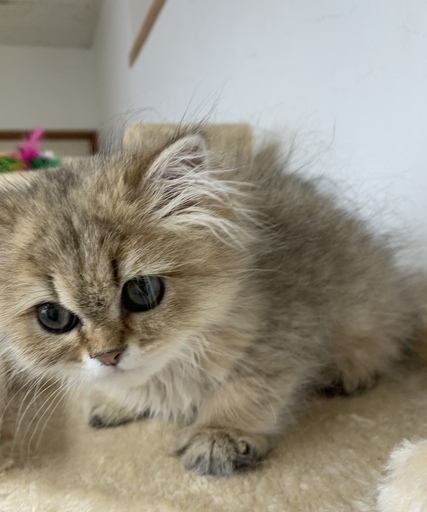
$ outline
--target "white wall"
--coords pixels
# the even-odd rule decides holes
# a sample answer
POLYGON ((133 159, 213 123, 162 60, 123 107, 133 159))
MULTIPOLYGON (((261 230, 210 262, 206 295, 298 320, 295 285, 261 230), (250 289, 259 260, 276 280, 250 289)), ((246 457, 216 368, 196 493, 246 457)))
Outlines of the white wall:
POLYGON ((98 86, 94 65, 94 56, 92 51, 88 50, 0 46, 0 130, 29 129, 36 127, 67 130, 78 129, 96 129, 99 121, 98 86))
POLYGON ((344 193, 353 198, 379 223, 397 225, 427 240, 427 154, 425 141, 427 135, 427 3, 423 0, 324 0, 218 0, 211 2, 196 0, 175 0, 167 2, 134 68, 127 69, 130 25, 128 1, 106 0, 95 44, 100 82, 107 86, 100 113, 105 122, 125 109, 152 109, 139 114, 141 118, 155 121, 189 119, 202 116, 215 106, 213 119, 229 121, 248 120, 262 128, 280 128, 287 134, 298 133, 297 145, 300 149, 300 162, 313 162, 314 172, 339 180, 344 193))

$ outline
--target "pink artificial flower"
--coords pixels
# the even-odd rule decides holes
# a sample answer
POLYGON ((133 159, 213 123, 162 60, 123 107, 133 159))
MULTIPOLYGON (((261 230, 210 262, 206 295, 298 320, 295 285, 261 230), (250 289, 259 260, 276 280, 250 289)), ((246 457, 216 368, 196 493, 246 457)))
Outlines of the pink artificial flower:
POLYGON ((21 143, 18 148, 19 152, 17 156, 22 159, 25 163, 27 168, 31 168, 31 160, 38 158, 41 154, 40 147, 40 139, 43 137, 45 130, 40 128, 33 131, 28 138, 24 137, 21 143))

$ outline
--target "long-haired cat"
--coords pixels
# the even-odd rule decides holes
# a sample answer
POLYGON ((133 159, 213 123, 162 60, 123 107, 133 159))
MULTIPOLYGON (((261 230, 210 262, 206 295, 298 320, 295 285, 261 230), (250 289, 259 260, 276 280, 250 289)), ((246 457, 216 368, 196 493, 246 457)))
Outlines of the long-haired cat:
POLYGON ((419 314, 411 279, 397 269, 392 252, 366 226, 309 183, 285 171, 272 145, 258 152, 251 163, 228 171, 216 163, 205 138, 198 130, 109 157, 100 156, 71 162, 58 169, 23 173, 3 180, 0 197, 0 320, 2 356, 14 370, 86 383, 102 390, 106 398, 92 410, 91 425, 99 427, 112 426, 147 415, 187 424, 176 454, 187 468, 200 474, 229 475, 240 468, 253 466, 269 451, 308 389, 339 384, 348 393, 370 385, 379 376, 390 371, 418 330, 419 314))

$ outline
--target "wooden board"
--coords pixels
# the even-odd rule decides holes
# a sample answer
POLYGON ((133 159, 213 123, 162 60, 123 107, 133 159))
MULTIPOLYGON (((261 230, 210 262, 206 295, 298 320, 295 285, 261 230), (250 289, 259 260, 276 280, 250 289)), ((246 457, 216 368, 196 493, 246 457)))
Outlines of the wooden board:
MULTIPOLYGON (((136 60, 153 27, 161 10, 165 4, 166 0, 153 0, 150 6, 143 22, 139 30, 136 35, 136 37, 129 55, 129 65, 132 66, 136 60)), ((136 14, 140 13, 143 7, 137 4, 135 8, 136 12, 134 13, 136 14)), ((131 9, 132 11, 132 4, 131 9)))

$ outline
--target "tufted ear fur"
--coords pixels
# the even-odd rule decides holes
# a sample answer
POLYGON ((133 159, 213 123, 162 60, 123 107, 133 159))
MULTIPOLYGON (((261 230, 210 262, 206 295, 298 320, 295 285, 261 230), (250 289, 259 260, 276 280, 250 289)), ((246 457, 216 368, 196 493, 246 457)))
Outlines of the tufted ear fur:
POLYGON ((176 179, 190 172, 199 172, 207 170, 209 165, 208 149, 206 141, 202 135, 198 134, 192 134, 184 137, 173 143, 160 153, 150 168, 149 175, 156 175, 162 179, 176 179))
POLYGON ((242 231, 241 223, 235 221, 237 212, 242 213, 244 209, 243 202, 243 194, 237 181, 230 181, 226 179, 229 171, 213 168, 210 157, 207 142, 201 134, 192 134, 181 138, 164 149, 156 158, 148 169, 145 178, 146 197, 149 201, 149 214, 158 222, 167 221, 170 228, 175 229, 180 227, 204 229, 222 240, 228 239, 242 246, 242 241, 236 239, 247 236, 242 231))
POLYGON ((220 198, 218 194, 221 187, 221 182, 212 176, 209 164, 209 153, 206 141, 202 135, 192 134, 181 138, 164 149, 157 157, 149 168, 145 178, 148 193, 152 200, 152 209, 158 220, 173 216, 200 213, 207 210, 212 203, 218 202, 220 198))

